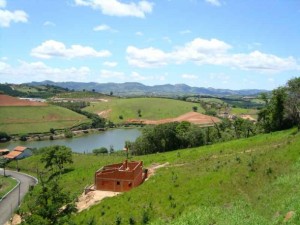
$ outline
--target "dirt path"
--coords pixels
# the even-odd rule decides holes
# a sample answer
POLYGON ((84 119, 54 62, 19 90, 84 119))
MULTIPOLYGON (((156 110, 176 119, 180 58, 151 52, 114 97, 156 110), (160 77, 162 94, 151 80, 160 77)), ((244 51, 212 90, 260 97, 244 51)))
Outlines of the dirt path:
POLYGON ((101 117, 107 118, 109 114, 112 110, 110 109, 108 110, 103 111, 96 113, 101 117))
POLYGON ((118 192, 106 191, 100 191, 96 190, 94 191, 89 192, 86 194, 83 193, 79 198, 77 204, 76 202, 76 206, 78 210, 78 212, 80 212, 98 203, 105 198, 109 197, 113 197, 122 193, 118 192))

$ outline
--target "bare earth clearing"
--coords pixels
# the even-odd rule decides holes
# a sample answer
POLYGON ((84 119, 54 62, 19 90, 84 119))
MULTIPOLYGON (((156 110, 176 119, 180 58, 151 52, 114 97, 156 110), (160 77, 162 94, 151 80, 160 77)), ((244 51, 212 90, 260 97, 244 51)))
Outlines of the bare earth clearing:
POLYGON ((195 112, 189 112, 187 113, 182 115, 176 118, 170 118, 158 120, 137 119, 129 119, 125 122, 127 123, 150 124, 155 124, 153 125, 160 124, 174 122, 179 122, 186 121, 195 124, 202 125, 216 123, 220 122, 221 121, 217 118, 212 116, 210 116, 195 112))
POLYGON ((27 100, 24 100, 9 96, 1 94, 0 95, 0 106, 47 106, 47 104, 45 103, 39 102, 35 102, 27 100))

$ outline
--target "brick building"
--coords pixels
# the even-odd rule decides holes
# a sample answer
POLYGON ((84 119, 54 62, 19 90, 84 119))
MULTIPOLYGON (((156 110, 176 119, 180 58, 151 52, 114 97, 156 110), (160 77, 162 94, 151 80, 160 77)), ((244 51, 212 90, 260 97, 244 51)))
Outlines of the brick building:
POLYGON ((101 190, 119 192, 123 192, 128 191, 133 188, 139 186, 143 182, 147 175, 147 174, 143 172, 143 161, 136 161, 128 162, 126 159, 123 163, 108 165, 103 167, 95 172, 95 190, 101 190))

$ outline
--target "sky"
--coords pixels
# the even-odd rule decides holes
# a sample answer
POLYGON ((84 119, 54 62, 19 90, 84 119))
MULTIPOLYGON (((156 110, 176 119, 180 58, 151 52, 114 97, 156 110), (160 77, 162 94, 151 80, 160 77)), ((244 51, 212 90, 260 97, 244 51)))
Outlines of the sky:
POLYGON ((285 85, 289 79, 299 76, 300 72, 300 0, 133 0, 0 0, 0 83, 19 83, 49 80, 59 82, 68 81, 108 83, 139 82, 147 85, 172 84, 185 84, 196 87, 207 87, 229 89, 261 89, 270 90, 285 85))

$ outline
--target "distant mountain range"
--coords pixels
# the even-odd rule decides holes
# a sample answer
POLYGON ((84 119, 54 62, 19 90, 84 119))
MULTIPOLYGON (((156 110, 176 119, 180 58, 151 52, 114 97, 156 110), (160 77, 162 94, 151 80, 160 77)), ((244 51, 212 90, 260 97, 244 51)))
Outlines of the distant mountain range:
POLYGON ((169 84, 161 85, 148 86, 140 83, 135 82, 117 83, 99 83, 91 82, 87 83, 81 82, 56 82, 45 80, 47 81, 26 83, 28 85, 34 86, 47 85, 52 85, 65 88, 72 90, 83 91, 81 90, 91 91, 93 90, 102 93, 106 94, 110 94, 112 91, 114 95, 121 96, 160 96, 173 96, 192 95, 190 94, 197 95, 224 96, 233 96, 231 95, 247 96, 256 95, 263 92, 270 92, 266 90, 253 89, 239 90, 221 89, 198 87, 192 87, 185 84, 177 84, 173 85, 169 84))

